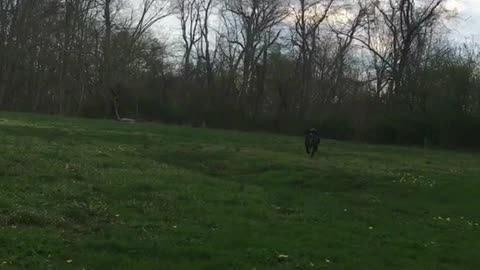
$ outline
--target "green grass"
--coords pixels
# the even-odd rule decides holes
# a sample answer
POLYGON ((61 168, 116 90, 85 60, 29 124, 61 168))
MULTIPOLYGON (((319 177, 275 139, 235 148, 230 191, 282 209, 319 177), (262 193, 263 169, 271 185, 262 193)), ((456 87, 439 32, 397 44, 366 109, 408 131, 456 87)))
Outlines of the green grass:
POLYGON ((0 269, 259 269, 480 269, 480 156, 457 152, 324 141, 316 158, 310 160, 304 152, 301 138, 272 135, 185 128, 148 124, 125 124, 107 121, 84 120, 21 114, 1 113, 0 122, 0 269))

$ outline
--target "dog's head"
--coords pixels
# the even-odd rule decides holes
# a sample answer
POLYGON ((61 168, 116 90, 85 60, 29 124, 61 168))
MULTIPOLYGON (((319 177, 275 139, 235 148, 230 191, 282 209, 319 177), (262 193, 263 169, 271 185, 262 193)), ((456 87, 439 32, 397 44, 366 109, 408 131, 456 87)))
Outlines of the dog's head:
POLYGON ((316 129, 312 128, 305 132, 305 140, 307 144, 308 145, 312 145, 310 146, 317 145, 320 141, 320 137, 319 133, 316 129))
POLYGON ((303 133, 305 134, 303 135, 311 135, 318 134, 318 132, 315 128, 311 128, 303 133))

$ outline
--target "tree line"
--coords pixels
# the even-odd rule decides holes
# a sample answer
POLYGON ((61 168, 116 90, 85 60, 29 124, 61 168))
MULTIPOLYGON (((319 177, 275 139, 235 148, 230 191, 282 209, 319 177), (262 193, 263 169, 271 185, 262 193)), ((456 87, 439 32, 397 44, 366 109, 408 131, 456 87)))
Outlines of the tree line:
POLYGON ((315 125, 326 137, 386 143, 417 144, 468 147, 480 146, 480 89, 478 69, 478 46, 473 42, 461 44, 451 41, 447 33, 447 24, 454 14, 446 8, 443 0, 147 0, 0 0, 0 109, 96 117, 130 118, 223 128, 256 129, 295 134, 315 125), (154 30, 174 16, 179 39, 171 45, 154 30))

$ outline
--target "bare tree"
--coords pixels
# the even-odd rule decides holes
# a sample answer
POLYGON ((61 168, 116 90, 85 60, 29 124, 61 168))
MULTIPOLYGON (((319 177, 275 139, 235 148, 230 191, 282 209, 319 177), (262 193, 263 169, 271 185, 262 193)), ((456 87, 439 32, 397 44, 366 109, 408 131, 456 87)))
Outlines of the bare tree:
POLYGON ((367 23, 365 20, 370 6, 366 6, 359 0, 357 8, 357 13, 350 19, 345 22, 335 21, 330 26, 330 30, 334 33, 337 44, 337 48, 332 63, 333 64, 332 69, 331 84, 325 96, 323 103, 336 102, 336 103, 341 102, 343 96, 339 92, 342 88, 342 82, 344 82, 346 59, 348 53, 354 41, 358 31, 367 23))
POLYGON ((191 64, 192 51, 197 42, 203 37, 199 34, 199 30, 201 27, 201 5, 198 0, 177 0, 177 6, 179 14, 178 17, 180 21, 184 50, 183 62, 183 72, 186 79, 190 79, 191 73, 191 64))
POLYGON ((260 58, 277 40, 280 35, 280 30, 273 30, 288 14, 284 1, 278 0, 226 0, 224 8, 228 15, 229 24, 227 27, 234 25, 239 27, 237 34, 233 36, 233 39, 229 39, 230 42, 239 46, 243 66, 242 79, 242 85, 238 94, 240 98, 244 94, 249 94, 253 87, 252 79, 254 75, 255 66, 260 58), (265 35, 270 35, 270 38, 264 39, 265 35))
MULTIPOLYGON (((367 28, 362 36, 356 38, 364 47, 371 51, 377 61, 381 62, 376 64, 377 69, 377 73, 384 73, 387 66, 388 75, 387 92, 389 96, 393 96, 407 98, 410 94, 407 86, 409 78, 412 56, 419 49, 422 44, 417 42, 424 36, 433 33, 427 30, 435 27, 442 15, 442 6, 443 0, 399 0, 386 3, 377 1, 373 2, 373 8, 370 13, 369 18, 370 23, 366 24, 367 28), (388 52, 384 51, 388 48, 388 52)), ((411 101, 409 104, 412 107, 411 101)))
POLYGON ((213 71, 214 59, 217 51, 214 51, 213 56, 211 51, 210 32, 210 20, 211 16, 214 6, 214 0, 199 0, 202 11, 202 18, 200 26, 201 39, 199 52, 199 56, 205 64, 206 75, 207 81, 207 90, 213 86, 214 76, 213 71))
MULTIPOLYGON (((127 46, 126 55, 122 55, 127 59, 126 65, 130 65, 134 59, 132 54, 134 46, 141 38, 155 23, 168 16, 173 12, 173 7, 168 0, 142 0, 139 10, 140 10, 140 15, 137 21, 132 17, 127 25, 127 29, 123 31, 131 32, 129 40, 126 45, 127 46)), ((110 93, 113 100, 114 111, 116 119, 121 119, 119 111, 119 105, 120 91, 117 86, 119 82, 114 80, 114 76, 112 68, 112 62, 111 58, 112 50, 111 44, 112 34, 112 4, 114 0, 103 0, 105 32, 103 52, 103 82, 105 90, 105 93, 110 93)), ((121 75, 116 77, 122 77, 121 75)))
POLYGON ((299 99, 299 114, 303 115, 306 109, 307 103, 306 99, 308 90, 311 88, 311 84, 313 73, 314 54, 317 48, 317 39, 320 26, 326 19, 330 11, 335 0, 299 0, 290 6, 291 12, 294 17, 294 27, 291 39, 292 43, 298 50, 298 63, 301 83, 299 99))

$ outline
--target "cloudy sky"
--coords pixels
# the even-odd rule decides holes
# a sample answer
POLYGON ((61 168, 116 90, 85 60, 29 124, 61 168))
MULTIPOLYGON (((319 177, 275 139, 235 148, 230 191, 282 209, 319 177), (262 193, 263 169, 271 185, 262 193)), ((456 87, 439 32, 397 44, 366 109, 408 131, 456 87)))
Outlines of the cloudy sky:
MULTIPOLYGON (((457 12, 457 17, 448 23, 448 28, 452 37, 461 42, 467 39, 471 40, 472 38, 476 41, 480 43, 480 0, 445 0, 445 6, 448 10, 457 12)), ((178 21, 173 17, 165 19, 156 25, 155 29, 165 38, 169 39, 171 41, 178 39, 179 31, 179 26, 178 21)), ((139 0, 132 0, 137 1, 139 0)))
POLYGON ((473 38, 480 42, 480 0, 447 0, 446 5, 447 8, 458 11, 458 17, 450 28, 452 29, 452 34, 460 38, 473 38))

